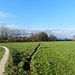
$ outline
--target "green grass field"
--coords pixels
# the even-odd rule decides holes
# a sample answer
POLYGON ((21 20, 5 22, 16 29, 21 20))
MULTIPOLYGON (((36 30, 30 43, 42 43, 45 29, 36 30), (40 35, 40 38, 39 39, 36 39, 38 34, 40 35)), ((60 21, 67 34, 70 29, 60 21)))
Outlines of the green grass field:
POLYGON ((4 52, 5 52, 3 48, 0 47, 0 61, 3 56, 4 52))
POLYGON ((38 45, 40 43, 36 42, 38 43, 32 42, 20 43, 14 42, 16 43, 1 43, 0 45, 2 45, 8 47, 10 51, 9 59, 6 65, 6 70, 5 75, 26 75, 30 73, 31 72, 26 71, 23 67, 25 62, 29 62, 25 59, 29 58, 29 56, 33 53, 35 49, 38 45))
POLYGON ((1 43, 1 45, 3 45, 9 48, 10 50, 10 56, 8 61, 6 65, 6 70, 5 75, 75 75, 75 42, 31 42, 22 43, 18 43, 14 42, 16 43, 1 43), (28 62, 27 59, 34 51, 36 47, 37 47, 39 43, 41 43, 41 44, 38 49, 34 54, 32 57, 32 58, 29 64, 30 64, 30 70, 28 70, 24 69, 24 63, 28 62))
POLYGON ((32 60, 31 65, 33 69, 33 70, 32 74, 35 75, 75 75, 75 42, 49 42, 51 43, 44 42, 46 43, 41 43, 41 45, 39 49, 33 57, 32 60))

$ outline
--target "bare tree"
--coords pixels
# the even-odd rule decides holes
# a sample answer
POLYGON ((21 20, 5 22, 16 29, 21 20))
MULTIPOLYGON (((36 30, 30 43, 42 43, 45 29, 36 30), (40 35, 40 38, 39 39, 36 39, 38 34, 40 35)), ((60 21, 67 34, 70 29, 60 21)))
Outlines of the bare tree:
POLYGON ((57 39, 57 37, 53 35, 50 35, 49 40, 52 41, 56 41, 57 39))
POLYGON ((48 41, 48 37, 47 33, 43 32, 40 32, 37 34, 38 33, 34 34, 32 33, 30 37, 31 41, 48 41))
POLYGON ((21 35, 20 29, 10 29, 9 36, 12 40, 14 37, 14 40, 18 40, 20 35, 21 35))
POLYGON ((48 41, 48 37, 47 33, 43 32, 40 32, 38 35, 39 42, 40 41, 48 41))
POLYGON ((7 34, 7 29, 6 31, 7 28, 5 24, 3 22, 0 27, 0 32, 1 40, 2 42, 7 34))
POLYGON ((75 36, 74 34, 72 40, 75 41, 75 36))

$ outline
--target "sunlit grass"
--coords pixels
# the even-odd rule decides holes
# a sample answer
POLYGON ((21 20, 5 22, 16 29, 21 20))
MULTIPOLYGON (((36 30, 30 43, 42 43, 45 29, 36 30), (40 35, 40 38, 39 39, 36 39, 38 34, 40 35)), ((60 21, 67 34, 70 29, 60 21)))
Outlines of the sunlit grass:
POLYGON ((1 46, 0 49, 0 61, 3 56, 5 51, 1 46))
POLYGON ((31 65, 33 69, 33 70, 32 74, 35 75, 35 74, 40 75, 75 75, 75 42, 49 42, 51 43, 46 42, 45 43, 41 43, 41 47, 39 49, 33 57, 31 64, 31 65))

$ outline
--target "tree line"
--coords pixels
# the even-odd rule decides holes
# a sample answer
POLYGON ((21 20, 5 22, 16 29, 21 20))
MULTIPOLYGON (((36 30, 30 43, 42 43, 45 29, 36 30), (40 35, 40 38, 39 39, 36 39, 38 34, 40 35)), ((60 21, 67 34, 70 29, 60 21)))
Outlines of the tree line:
POLYGON ((44 32, 34 33, 36 34, 32 33, 31 34, 29 37, 23 35, 22 37, 22 31, 20 29, 14 28, 10 28, 4 25, 1 26, 0 27, 0 42, 19 42, 23 41, 21 42, 26 41, 56 41, 57 39, 58 38, 54 35, 52 35, 48 36, 48 34, 44 32))

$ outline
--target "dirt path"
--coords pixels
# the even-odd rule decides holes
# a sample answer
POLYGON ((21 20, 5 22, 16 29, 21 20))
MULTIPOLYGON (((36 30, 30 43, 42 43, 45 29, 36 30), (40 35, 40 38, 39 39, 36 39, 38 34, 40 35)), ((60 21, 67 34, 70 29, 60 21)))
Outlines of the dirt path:
POLYGON ((3 73, 5 70, 5 65, 8 59, 9 53, 9 49, 3 46, 0 46, 5 49, 5 52, 0 62, 0 75, 3 75, 3 73))

